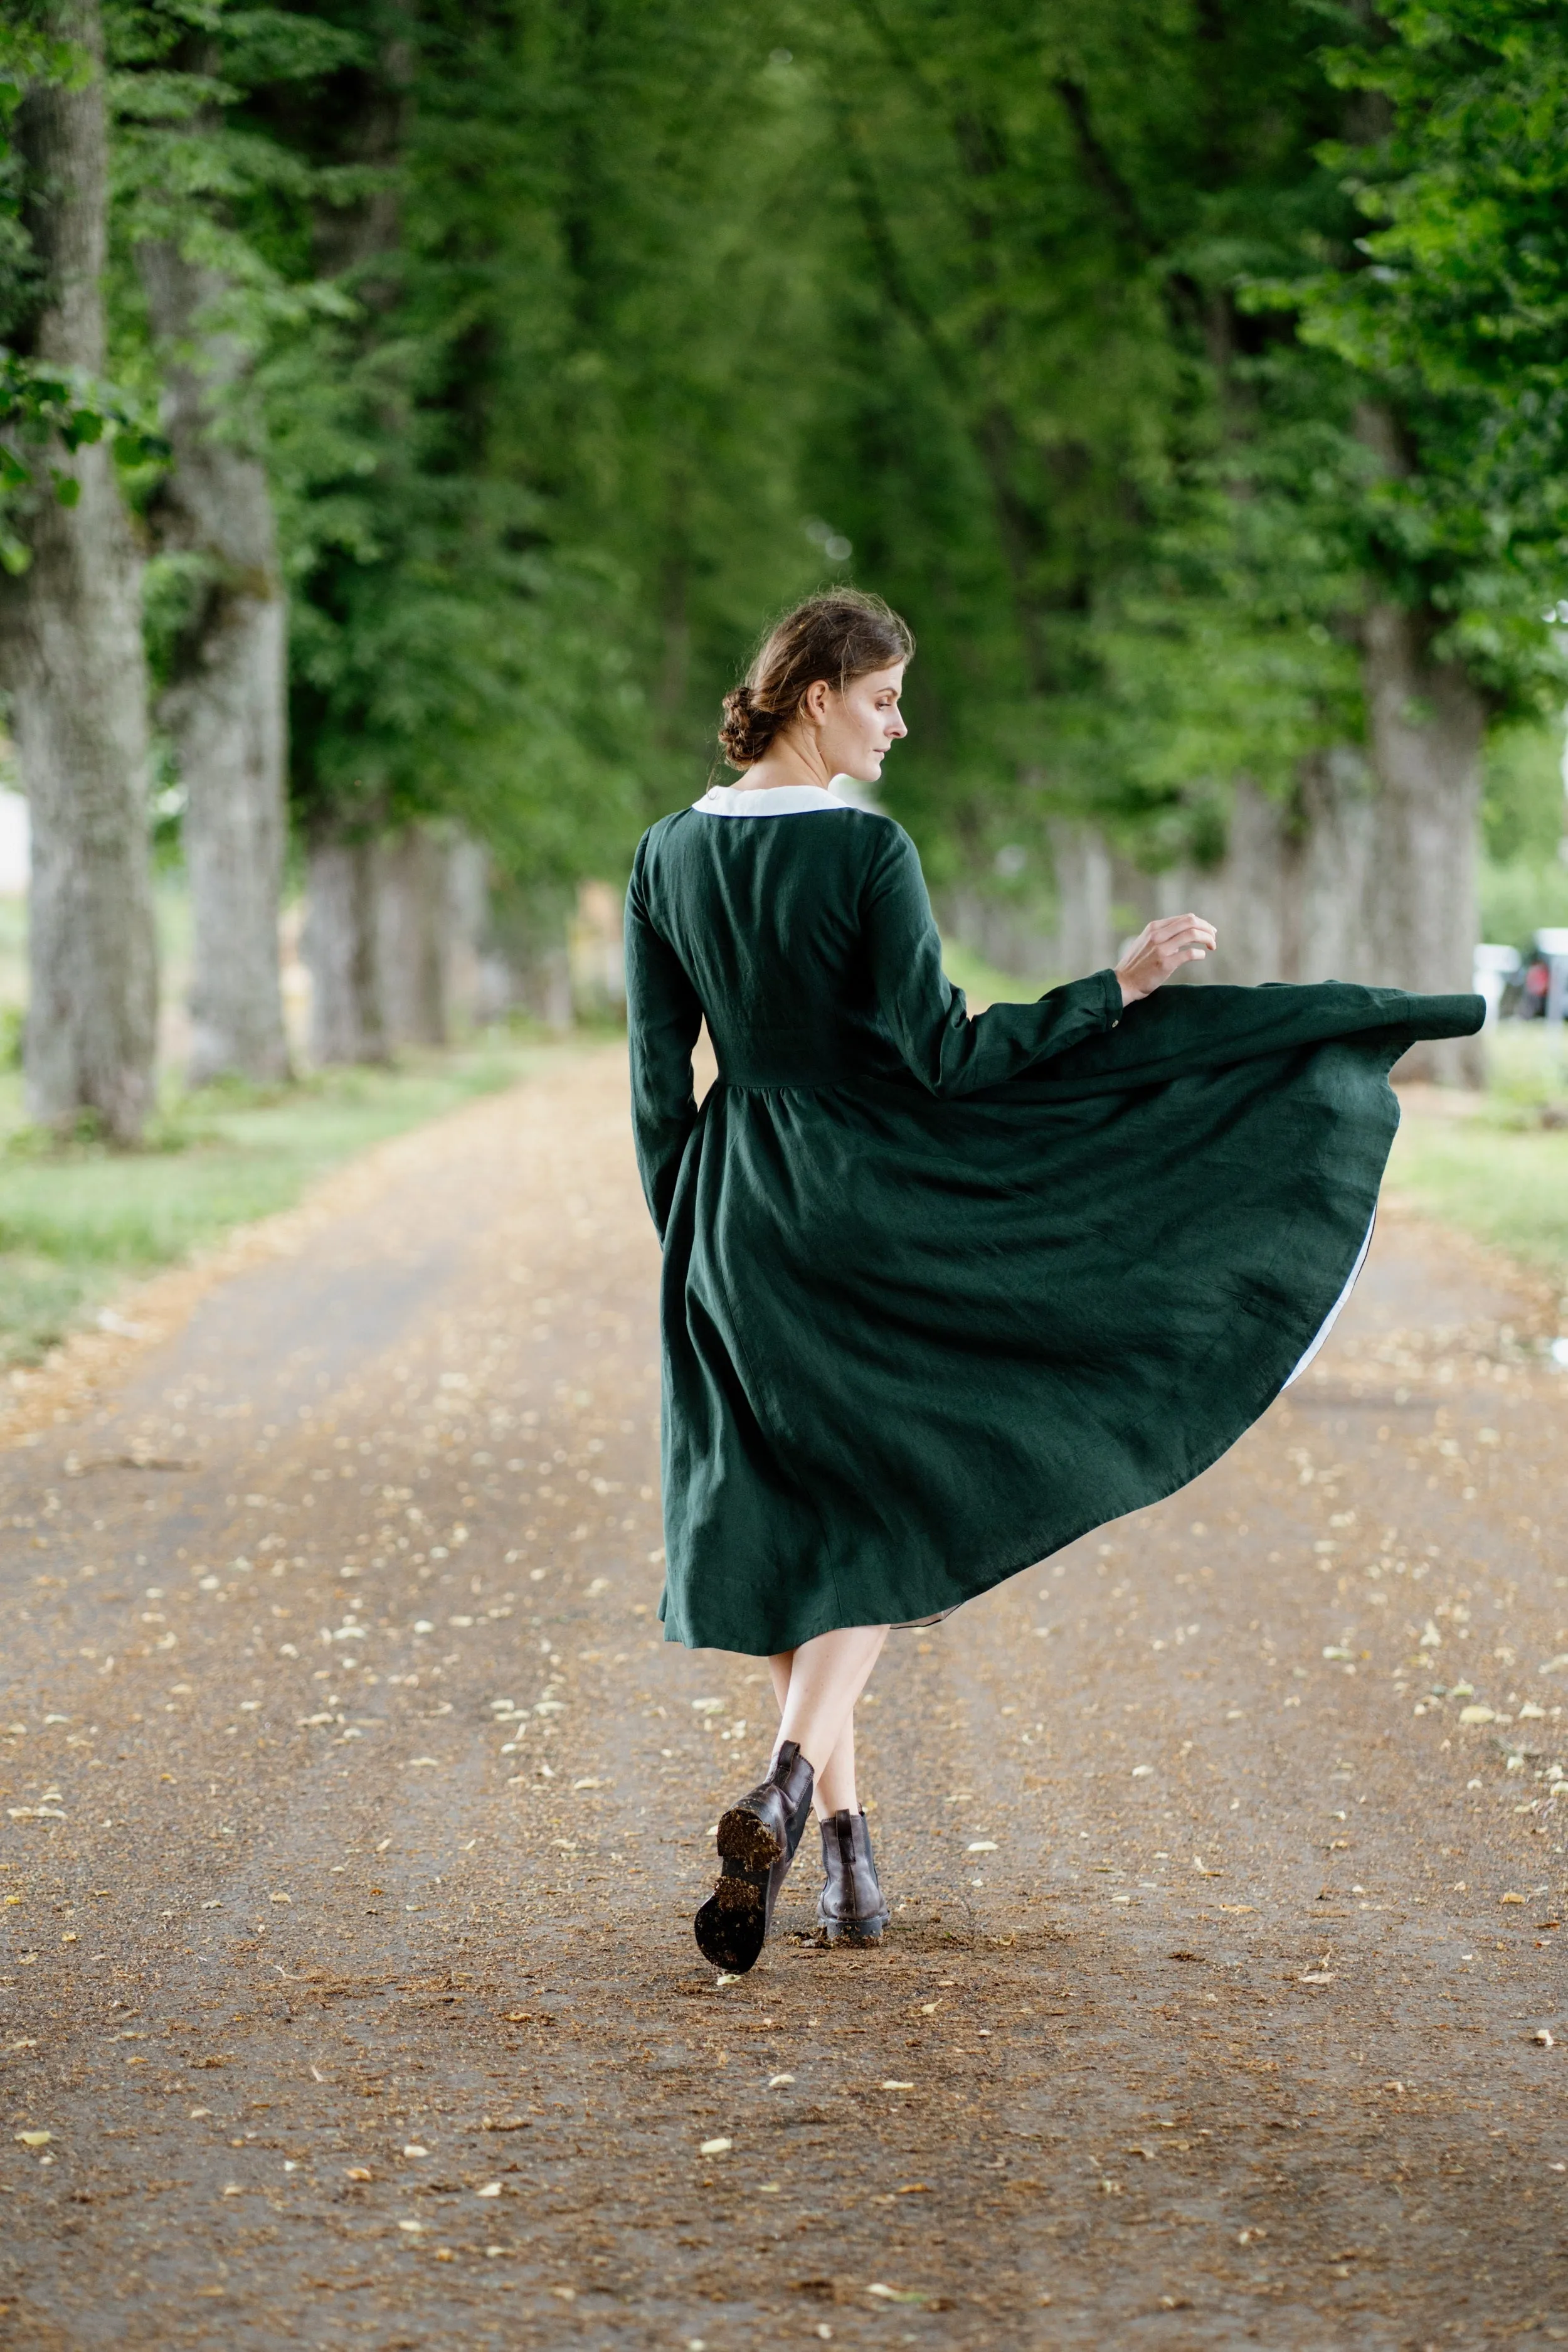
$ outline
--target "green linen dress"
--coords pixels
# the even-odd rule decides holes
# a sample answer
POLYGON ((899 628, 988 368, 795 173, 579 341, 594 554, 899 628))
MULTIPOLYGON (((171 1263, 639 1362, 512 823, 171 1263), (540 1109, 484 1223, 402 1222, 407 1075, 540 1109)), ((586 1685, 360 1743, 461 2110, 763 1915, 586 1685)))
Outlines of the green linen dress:
POLYGON ((1105 1522, 1166 1496, 1211 1465, 1276 1398, 1342 1298, 1366 1239, 1398 1112, 1386 1073, 1415 1039, 1473 1033, 1482 1000, 1347 985, 1166 988, 1125 1011, 1110 970, 973 1018, 947 979, 915 845, 895 823, 829 793, 721 787, 649 829, 637 851, 625 911, 632 1118, 643 1188, 661 1238, 666 1639, 758 1655, 837 1627, 909 1620, 948 1610, 1105 1522), (698 1108, 691 1057, 705 1016, 720 1075, 698 1108))

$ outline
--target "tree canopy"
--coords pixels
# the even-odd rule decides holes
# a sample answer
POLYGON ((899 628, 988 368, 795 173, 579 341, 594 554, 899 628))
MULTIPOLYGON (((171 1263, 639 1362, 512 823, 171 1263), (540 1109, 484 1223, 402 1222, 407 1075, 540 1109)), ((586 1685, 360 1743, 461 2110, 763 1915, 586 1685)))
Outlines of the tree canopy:
MULTIPOLYGON (((246 351, 225 426, 266 458, 290 588, 292 795, 301 826, 379 829, 417 814, 458 816, 516 873, 561 877, 622 866, 642 823, 701 783, 718 699, 766 619, 800 592, 851 577, 890 595, 916 629, 910 743, 888 785, 938 877, 1016 872, 1062 814, 1090 814, 1144 863, 1216 853, 1238 775, 1284 797, 1304 753, 1361 736, 1355 618, 1377 598, 1415 610, 1505 719, 1560 699, 1568 398, 1568 44, 1551 0, 1393 0, 1380 18, 1325 4, 1261 10, 1235 0, 849 0, 838 10, 704 0, 331 0, 309 6, 152 0, 108 12, 117 121, 113 393, 0 358, 0 437, 125 428, 125 478, 143 503, 155 493, 158 365, 130 261, 140 239, 172 236, 222 281, 223 329, 246 351)), ((74 70, 42 1, 13 13, 0 47, 0 133, 28 82, 74 70)), ((24 200, 0 148, 0 331, 26 310, 28 263, 24 200)), ((153 659, 181 628, 182 572, 165 561, 149 583, 153 659)))

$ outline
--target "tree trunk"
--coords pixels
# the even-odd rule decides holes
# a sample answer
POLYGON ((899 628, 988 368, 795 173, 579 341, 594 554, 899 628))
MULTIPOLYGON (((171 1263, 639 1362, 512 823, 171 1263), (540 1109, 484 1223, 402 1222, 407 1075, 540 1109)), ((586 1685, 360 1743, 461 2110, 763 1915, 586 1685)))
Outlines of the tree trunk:
POLYGON ((218 277, 186 261, 170 242, 141 244, 137 258, 155 333, 167 347, 162 417, 175 457, 153 515, 164 546, 198 559, 197 606, 182 636, 174 677, 159 703, 159 718, 169 728, 186 798, 183 832, 193 915, 191 1081, 196 1085, 230 1073, 267 1080, 289 1073, 280 990, 278 915, 286 828, 287 616, 270 491, 259 460, 214 432, 215 410, 244 373, 246 357, 235 341, 203 326, 224 289, 218 277))
MULTIPOLYGON (((30 810, 29 997, 24 1060, 29 1116, 43 1124, 63 1126, 82 1111, 95 1112, 115 1141, 138 1140, 152 1101, 158 983, 146 812, 147 698, 136 559, 108 446, 102 441, 70 454, 58 445, 47 451, 47 467, 77 493, 70 506, 54 497, 43 465, 29 522, 30 567, 0 583, 0 674, 12 697, 11 723, 30 810)), ((28 186, 26 216, 44 289, 29 347, 41 361, 101 374, 106 346, 101 284, 106 254, 107 146, 100 16, 95 0, 69 0, 54 13, 53 29, 86 52, 92 70, 84 87, 32 91, 17 114, 17 134, 28 186)))
POLYGON ((1105 967, 1113 961, 1118 946, 1113 919, 1113 870, 1111 856, 1102 835, 1092 825, 1080 821, 1052 820, 1049 828, 1057 887, 1058 908, 1058 955, 1061 970, 1072 979, 1105 967))
POLYGON ((497 887, 491 895, 484 948, 480 956, 479 1017, 492 1020, 519 1011, 552 1029, 568 1029, 574 1019, 568 937, 571 901, 564 889, 547 884, 526 887, 514 883, 497 887))
POLYGON ((1361 751, 1343 744, 1312 755, 1301 762, 1292 800, 1281 804, 1242 780, 1235 789, 1225 857, 1214 867, 1178 866, 1156 877, 1153 900, 1162 915, 1192 908, 1215 921, 1219 936, 1218 954, 1177 977, 1191 983, 1314 982, 1331 979, 1375 983, 1400 982, 1378 898, 1379 809, 1370 766, 1361 751))
MULTIPOLYGON (((1468 992, 1472 987, 1473 948, 1479 935, 1476 866, 1485 712, 1480 697, 1458 666, 1430 660, 1431 617, 1390 604, 1372 606, 1362 624, 1363 663, 1372 756, 1378 782, 1375 824, 1373 954, 1379 976, 1419 992, 1468 992)), ((1404 1057, 1398 1076, 1477 1086, 1485 1080, 1484 1047, 1479 1038, 1427 1041, 1404 1057)))
POLYGON ((447 950, 450 852, 427 827, 412 826, 377 845, 377 887, 378 949, 386 1032, 390 1042, 440 1045, 448 1043, 447 950))
POLYGON ((1281 978, 1308 982, 1332 979, 1375 983, 1389 976, 1383 964, 1374 898, 1377 826, 1375 782, 1364 753, 1345 744, 1310 756, 1301 765, 1297 783, 1299 850, 1285 897, 1290 950, 1281 978))
POLYGON ((1249 985, 1291 978, 1288 910, 1297 857, 1287 810, 1243 778, 1234 786, 1224 859, 1207 869, 1185 863, 1156 877, 1153 899, 1160 915, 1194 910, 1214 922, 1219 938, 1217 955, 1176 975, 1186 984, 1225 983, 1249 985))
POLYGON ((301 948, 312 982, 311 1055, 316 1065, 382 1063, 388 1058, 378 943, 375 843, 367 838, 322 840, 312 845, 308 859, 308 908, 301 948))
POLYGON ((461 1030, 468 1030, 481 1018, 484 984, 483 955, 489 912, 490 887, 489 857, 483 844, 461 835, 452 845, 448 874, 449 933, 447 971, 448 1016, 461 1030))

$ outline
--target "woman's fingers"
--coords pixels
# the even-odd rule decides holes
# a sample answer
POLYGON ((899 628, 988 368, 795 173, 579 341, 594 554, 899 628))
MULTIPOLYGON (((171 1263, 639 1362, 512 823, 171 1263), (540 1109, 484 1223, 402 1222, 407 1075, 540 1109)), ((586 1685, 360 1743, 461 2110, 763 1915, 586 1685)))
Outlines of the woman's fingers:
POLYGON ((1190 912, 1156 919, 1145 927, 1117 968, 1126 1003, 1151 992, 1188 961, 1202 961, 1218 947, 1217 928, 1207 919, 1190 912))

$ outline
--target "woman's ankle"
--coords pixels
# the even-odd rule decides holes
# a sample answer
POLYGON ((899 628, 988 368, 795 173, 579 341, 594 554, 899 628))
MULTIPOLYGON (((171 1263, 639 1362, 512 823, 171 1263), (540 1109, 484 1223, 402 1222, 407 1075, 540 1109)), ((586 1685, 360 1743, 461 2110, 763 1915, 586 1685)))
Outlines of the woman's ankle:
POLYGON ((818 1788, 814 1792, 814 1809, 819 1822, 826 1823, 841 1812, 847 1811, 853 1816, 860 1810, 858 1798, 852 1788, 847 1794, 841 1789, 830 1787, 826 1792, 818 1788))

